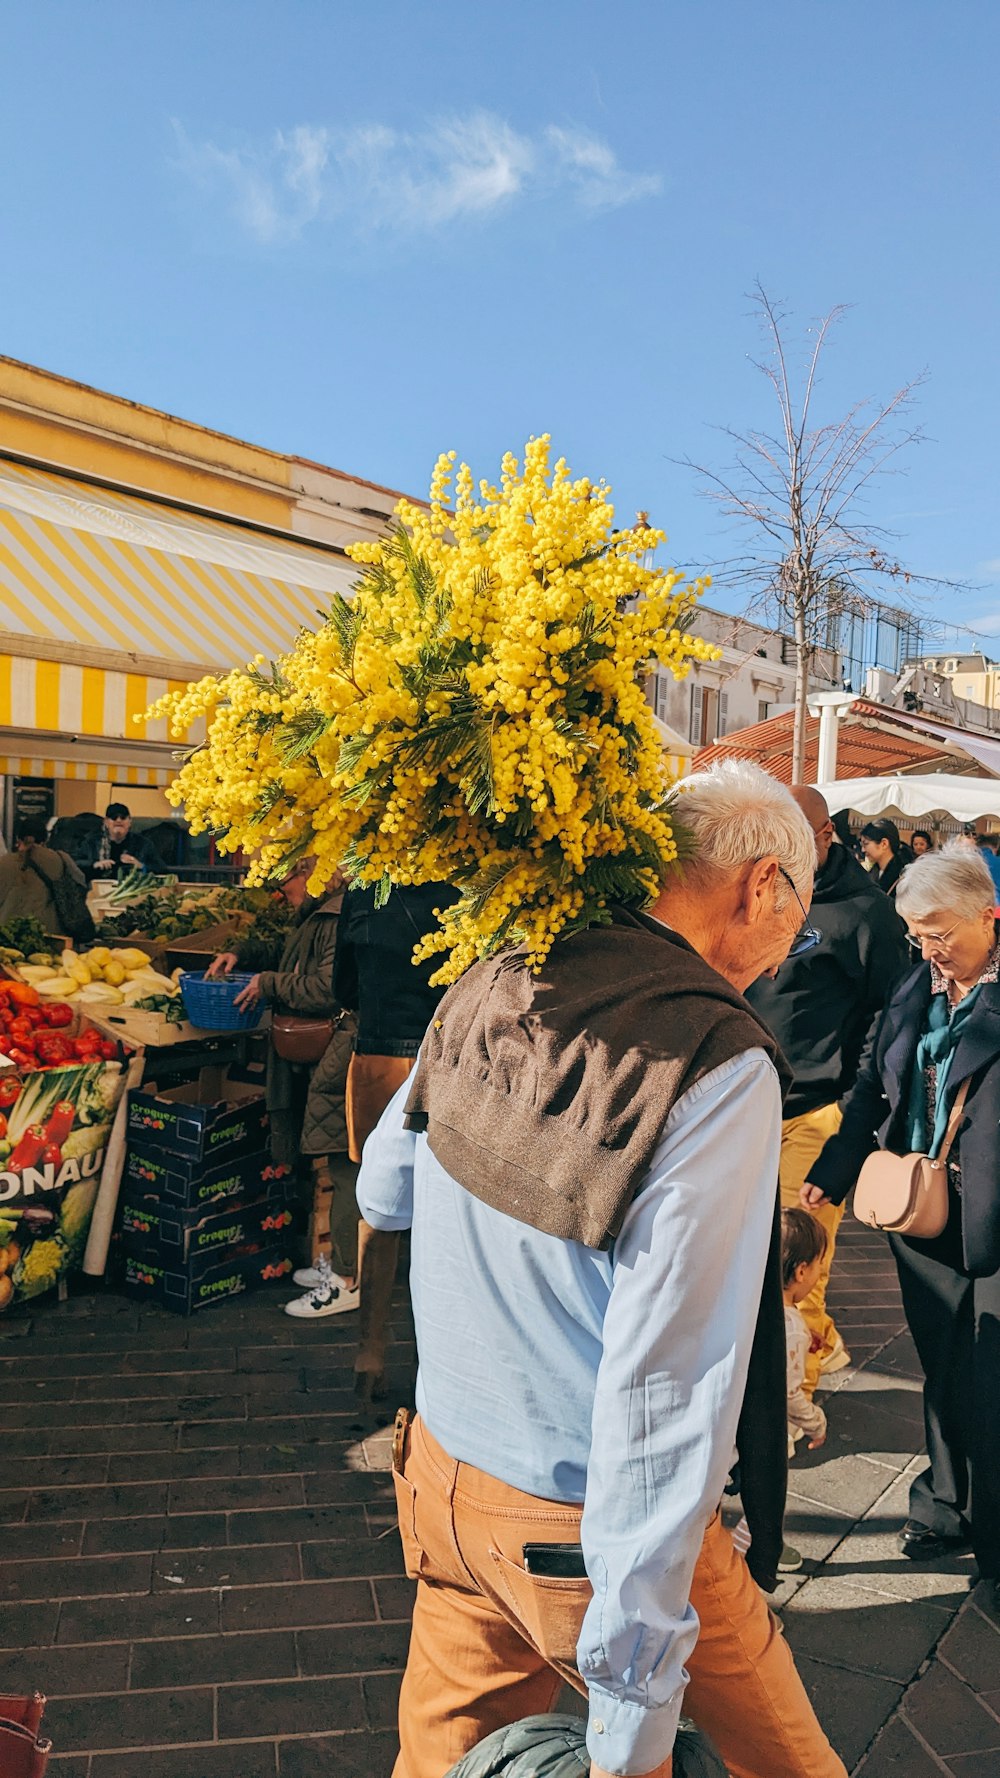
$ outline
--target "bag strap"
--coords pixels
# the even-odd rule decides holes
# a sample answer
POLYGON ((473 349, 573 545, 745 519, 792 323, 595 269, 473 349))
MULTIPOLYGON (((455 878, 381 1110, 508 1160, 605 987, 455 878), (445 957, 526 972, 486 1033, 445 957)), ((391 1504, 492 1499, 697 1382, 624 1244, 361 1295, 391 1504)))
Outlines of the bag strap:
POLYGON ((50 878, 46 873, 38 864, 33 855, 29 854, 25 868, 32 870, 37 877, 41 880, 50 891, 54 888, 54 879, 50 878))
POLYGON ((935 1165, 945 1165, 949 1152, 954 1142, 971 1083, 971 1077, 967 1077, 962 1083, 957 1094, 949 1116, 942 1145, 935 1159, 935 1165))

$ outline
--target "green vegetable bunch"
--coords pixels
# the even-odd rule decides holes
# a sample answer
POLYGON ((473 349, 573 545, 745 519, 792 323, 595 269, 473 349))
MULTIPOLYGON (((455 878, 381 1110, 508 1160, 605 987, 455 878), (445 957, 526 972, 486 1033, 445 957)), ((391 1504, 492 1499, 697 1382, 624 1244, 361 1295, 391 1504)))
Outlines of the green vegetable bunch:
POLYGON ((18 952, 25 958, 34 953, 45 952, 49 949, 45 932, 38 919, 15 917, 0 925, 0 948, 18 952))

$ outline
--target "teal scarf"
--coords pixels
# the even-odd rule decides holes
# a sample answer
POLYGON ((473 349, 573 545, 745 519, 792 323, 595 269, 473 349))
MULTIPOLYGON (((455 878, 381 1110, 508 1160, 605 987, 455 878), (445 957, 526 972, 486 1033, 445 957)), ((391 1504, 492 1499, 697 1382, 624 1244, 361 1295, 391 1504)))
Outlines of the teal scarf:
POLYGON ((933 995, 930 1002, 926 1028, 918 1043, 911 1082, 909 1107, 911 1151, 935 1157, 940 1150, 947 1124, 946 1090, 953 1057, 964 1028, 979 996, 981 984, 977 985, 951 1010, 946 993, 933 995), (928 1132, 928 1098, 925 1077, 927 1067, 931 1062, 936 1065, 936 1082, 933 1129, 928 1132))

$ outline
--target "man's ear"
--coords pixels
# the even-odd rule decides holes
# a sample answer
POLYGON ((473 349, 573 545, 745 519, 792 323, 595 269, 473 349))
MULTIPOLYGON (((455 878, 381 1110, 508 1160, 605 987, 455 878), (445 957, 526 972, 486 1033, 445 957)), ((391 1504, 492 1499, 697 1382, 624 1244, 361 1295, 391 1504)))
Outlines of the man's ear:
POLYGON ((774 893, 779 872, 778 860, 772 854, 754 862, 745 880, 743 895, 743 909, 748 923, 755 924, 762 916, 772 910, 774 893))

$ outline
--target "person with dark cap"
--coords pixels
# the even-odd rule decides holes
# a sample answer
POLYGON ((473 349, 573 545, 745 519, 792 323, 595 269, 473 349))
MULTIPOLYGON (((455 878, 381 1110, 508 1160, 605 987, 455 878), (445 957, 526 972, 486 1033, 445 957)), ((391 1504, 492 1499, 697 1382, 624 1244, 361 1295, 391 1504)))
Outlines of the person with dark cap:
POLYGON ((120 802, 112 802, 107 808, 96 855, 87 868, 89 881, 113 881, 136 869, 155 871, 160 868, 160 861, 152 845, 141 835, 133 831, 132 817, 128 806, 120 802))
POLYGON ((866 824, 860 832, 862 850, 871 867, 871 879, 885 895, 894 896, 899 879, 907 865, 913 861, 914 855, 909 847, 902 841, 896 824, 887 818, 881 817, 866 824))
MULTIPOLYGON (((748 989, 747 998, 777 1039, 795 1077, 784 1107, 780 1164, 781 1197, 784 1209, 796 1209, 809 1169, 840 1124, 839 1100, 854 1084, 867 1031, 908 962, 903 928, 892 903, 844 847, 836 842, 827 803, 817 789, 797 786, 791 793, 812 827, 816 850, 816 872, 810 918, 823 939, 819 946, 782 964, 773 978, 762 977, 748 989)), ((826 1308, 826 1297, 843 1205, 825 1205, 819 1213, 828 1241, 816 1284, 798 1307, 813 1340, 806 1364, 805 1390, 811 1397, 821 1374, 841 1369, 850 1361, 843 1340, 826 1308)))

